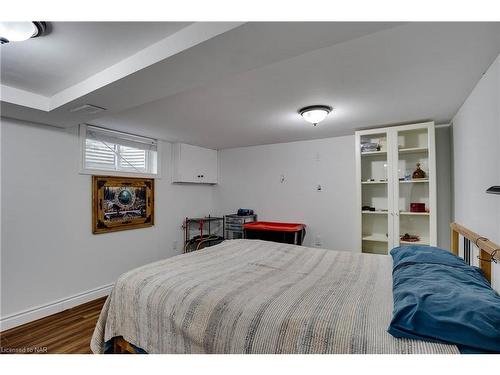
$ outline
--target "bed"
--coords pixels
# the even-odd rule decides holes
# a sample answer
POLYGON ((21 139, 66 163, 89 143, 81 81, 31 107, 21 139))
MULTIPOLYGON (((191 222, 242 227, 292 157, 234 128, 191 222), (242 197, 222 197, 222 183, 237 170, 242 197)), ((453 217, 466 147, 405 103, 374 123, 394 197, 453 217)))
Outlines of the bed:
POLYGON ((386 353, 392 354, 421 353, 451 354, 460 352, 456 345, 393 337, 387 331, 393 311, 392 288, 392 258, 385 256, 319 249, 257 240, 230 240, 201 251, 181 255, 144 266, 125 273, 117 281, 101 312, 91 343, 93 353, 124 351, 124 343, 130 350, 151 353, 386 353))

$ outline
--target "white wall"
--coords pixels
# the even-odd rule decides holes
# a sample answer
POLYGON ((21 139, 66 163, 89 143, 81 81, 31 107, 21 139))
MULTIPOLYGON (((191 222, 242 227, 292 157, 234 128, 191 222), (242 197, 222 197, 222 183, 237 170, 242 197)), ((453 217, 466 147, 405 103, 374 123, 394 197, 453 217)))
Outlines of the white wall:
POLYGON ((229 149, 219 151, 220 167, 220 182, 216 189, 216 207, 223 213, 235 212, 239 207, 254 209, 259 216, 259 220, 274 221, 302 222, 308 225, 304 244, 308 246, 315 244, 318 235, 321 240, 322 247, 343 250, 356 250, 356 214, 354 136, 347 136, 326 139, 229 149), (319 183, 324 191, 317 193, 316 188, 319 183), (285 181, 281 183, 281 175, 285 176, 285 181))
MULTIPOLYGON (((454 190, 454 217, 455 221, 488 238, 494 242, 500 244, 500 196, 496 195, 486 194, 484 190, 493 185, 500 185, 500 55, 479 82, 453 119, 454 190)), ((493 285, 496 290, 500 290, 500 264, 493 265, 493 285)))
POLYGON ((162 178, 155 182, 155 227, 95 235, 91 234, 91 176, 78 174, 79 160, 79 146, 76 128, 64 130, 46 126, 23 123, 2 119, 1 156, 1 198, 2 204, 1 249, 1 314, 2 318, 36 306, 42 305, 112 283, 122 273, 135 267, 180 253, 172 248, 173 241, 178 241, 178 249, 182 246, 183 233, 180 227, 185 216, 210 214, 213 208, 213 187, 206 185, 171 185, 171 170, 170 166, 171 144, 163 142, 162 178))
POLYGON ((448 123, 446 126, 438 126, 435 130, 436 154, 436 161, 437 205, 437 243, 440 248, 450 249, 450 229, 449 225, 452 220, 452 183, 451 142, 450 127, 448 123))

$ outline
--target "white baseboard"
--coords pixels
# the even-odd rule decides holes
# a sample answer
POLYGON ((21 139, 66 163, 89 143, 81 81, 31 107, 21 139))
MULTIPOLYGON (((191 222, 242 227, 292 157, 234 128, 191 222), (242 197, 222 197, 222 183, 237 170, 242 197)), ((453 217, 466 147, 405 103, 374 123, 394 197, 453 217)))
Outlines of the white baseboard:
POLYGON ((11 328, 48 316, 82 304, 110 294, 114 284, 110 284, 87 291, 62 299, 43 305, 39 306, 6 316, 0 319, 0 331, 4 331, 11 328))

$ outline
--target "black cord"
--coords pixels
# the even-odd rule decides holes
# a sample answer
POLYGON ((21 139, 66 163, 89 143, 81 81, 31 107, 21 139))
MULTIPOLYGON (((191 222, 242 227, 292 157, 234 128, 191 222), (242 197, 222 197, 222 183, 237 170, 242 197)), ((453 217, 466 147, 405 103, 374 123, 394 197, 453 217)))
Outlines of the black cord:
MULTIPOLYGON (((495 258, 497 251, 499 251, 500 249, 494 249, 490 255, 490 259, 484 259, 479 256, 477 256, 478 259, 482 261, 497 263, 497 261, 495 258)), ((481 249, 478 243, 481 240, 486 241, 484 242, 489 241, 489 239, 485 237, 478 237, 474 242, 477 248, 481 249)))
POLYGON ((488 241, 488 238, 484 237, 478 237, 474 242, 476 246, 477 247, 479 248, 478 242, 479 240, 488 241))
POLYGON ((480 260, 492 263, 497 263, 497 260, 495 258, 496 254, 500 249, 494 249, 490 255, 490 259, 484 259, 479 256, 476 257, 480 260))

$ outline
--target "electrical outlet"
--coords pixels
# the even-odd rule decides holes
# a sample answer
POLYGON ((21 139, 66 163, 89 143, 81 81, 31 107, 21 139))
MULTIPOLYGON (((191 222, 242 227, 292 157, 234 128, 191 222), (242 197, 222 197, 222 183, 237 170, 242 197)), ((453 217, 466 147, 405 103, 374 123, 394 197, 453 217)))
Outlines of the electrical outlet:
POLYGON ((322 245, 321 237, 322 236, 318 235, 315 237, 315 241, 314 246, 317 247, 321 247, 322 245))
POLYGON ((321 184, 318 184, 316 188, 317 193, 318 192, 322 192, 323 190, 323 188, 321 184))

